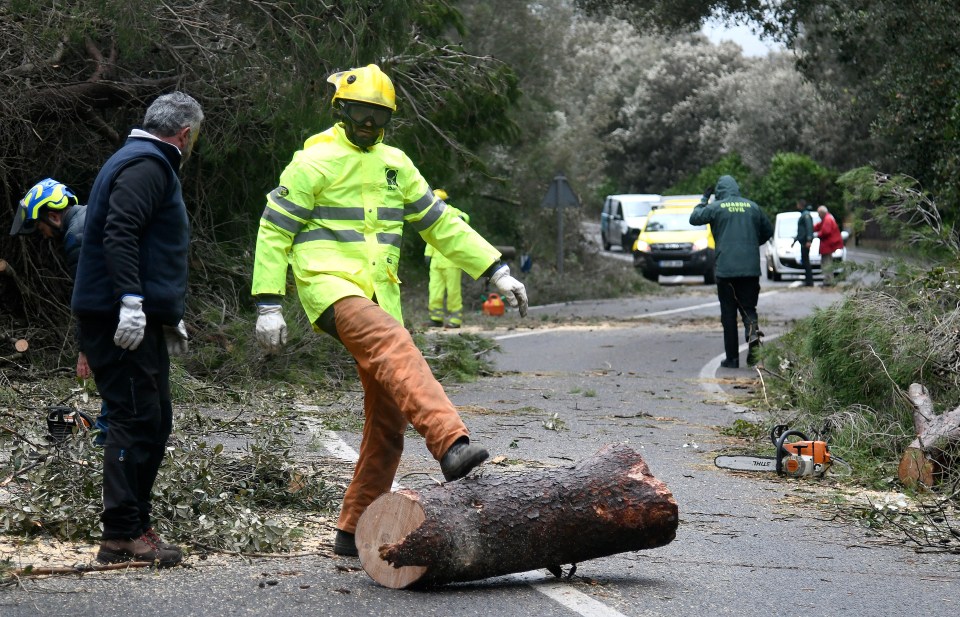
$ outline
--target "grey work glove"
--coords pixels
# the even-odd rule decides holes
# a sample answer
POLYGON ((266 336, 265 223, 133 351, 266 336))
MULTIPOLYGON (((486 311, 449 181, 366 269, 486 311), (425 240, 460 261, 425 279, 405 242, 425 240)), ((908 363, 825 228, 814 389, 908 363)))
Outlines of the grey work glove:
POLYGON ((180 320, 177 326, 163 326, 164 335, 169 356, 177 356, 186 354, 188 350, 188 335, 185 326, 184 321, 180 320))
POLYGON ((511 307, 519 307, 519 313, 521 317, 525 317, 527 313, 528 301, 525 286, 518 280, 510 275, 510 271, 508 265, 503 265, 492 274, 489 281, 496 286, 500 292, 502 296, 506 298, 511 307))
POLYGON ((121 306, 118 326, 114 336, 114 343, 121 348, 129 350, 136 350, 144 338, 146 323, 146 317, 142 309, 143 297, 135 295, 124 295, 121 299, 121 306))
POLYGON ((258 316, 255 331, 257 341, 266 353, 271 354, 279 353, 287 340, 287 327, 283 318, 281 304, 257 304, 258 316))

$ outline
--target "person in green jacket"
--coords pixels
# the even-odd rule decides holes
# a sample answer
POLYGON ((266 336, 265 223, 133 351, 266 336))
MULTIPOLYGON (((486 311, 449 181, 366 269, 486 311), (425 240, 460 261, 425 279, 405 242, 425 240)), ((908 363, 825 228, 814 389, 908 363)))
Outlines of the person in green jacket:
POLYGON ((354 557, 358 554, 354 533, 361 514, 379 495, 389 492, 401 459, 406 428, 409 423, 424 437, 426 447, 440 465, 445 481, 459 480, 488 457, 487 450, 471 442, 465 425, 403 323, 398 272, 404 224, 410 224, 422 238, 474 278, 486 277, 523 317, 527 311, 526 289, 500 261, 501 253, 465 222, 435 194, 405 152, 382 143, 385 129, 397 108, 393 83, 375 64, 332 74, 327 80, 336 88, 330 103, 339 122, 307 140, 280 175, 278 186, 268 194, 258 230, 252 287, 257 306, 256 338, 267 353, 280 353, 288 334, 281 308, 288 268, 292 268, 300 302, 314 330, 325 332, 341 342, 355 359, 364 393, 365 423, 353 478, 345 493, 334 543, 334 553, 354 557))
POLYGON ((814 283, 813 281, 812 264, 810 258, 810 251, 814 235, 814 227, 810 211, 807 207, 807 202, 803 199, 799 199, 796 203, 796 208, 801 214, 798 221, 797 234, 794 240, 793 244, 800 243, 801 259, 801 264, 805 272, 804 286, 812 287, 814 283))
POLYGON ((724 339, 725 359, 720 363, 723 368, 739 368, 739 350, 737 326, 738 312, 744 324, 745 338, 749 345, 748 362, 753 365, 762 334, 759 330, 757 307, 760 288, 760 264, 758 248, 773 236, 773 229, 769 220, 756 203, 741 196, 739 186, 733 177, 725 175, 720 177, 715 186, 706 189, 700 202, 690 215, 689 222, 694 225, 710 224, 716 246, 715 273, 724 339), (715 192, 716 198, 710 201, 715 192))

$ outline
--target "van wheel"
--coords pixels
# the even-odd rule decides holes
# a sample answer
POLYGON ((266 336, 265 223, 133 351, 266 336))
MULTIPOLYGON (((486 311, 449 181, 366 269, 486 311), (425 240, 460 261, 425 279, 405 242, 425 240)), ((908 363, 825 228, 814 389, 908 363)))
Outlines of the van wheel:
POLYGON ((659 277, 658 273, 652 271, 646 270, 642 270, 642 276, 646 279, 654 282, 658 282, 658 277, 659 277))
POLYGON ((782 275, 777 272, 774 270, 772 273, 772 278, 773 280, 778 282, 782 280, 782 275))
POLYGON ((711 267, 704 275, 704 283, 708 285, 714 284, 716 283, 715 276, 715 272, 711 267))

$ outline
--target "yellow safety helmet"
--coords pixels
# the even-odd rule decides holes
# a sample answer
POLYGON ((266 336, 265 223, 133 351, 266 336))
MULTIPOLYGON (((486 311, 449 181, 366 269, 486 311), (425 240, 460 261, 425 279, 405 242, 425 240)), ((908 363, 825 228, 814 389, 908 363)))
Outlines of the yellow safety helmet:
POLYGON ((327 81, 335 86, 336 90, 331 100, 331 105, 336 107, 336 100, 344 100, 361 102, 388 108, 392 111, 397 111, 395 89, 389 77, 375 64, 370 64, 364 67, 352 69, 335 73, 329 76, 327 81))
POLYGON ((447 192, 442 189, 433 189, 433 194, 439 199, 446 201, 448 197, 448 196, 447 192))

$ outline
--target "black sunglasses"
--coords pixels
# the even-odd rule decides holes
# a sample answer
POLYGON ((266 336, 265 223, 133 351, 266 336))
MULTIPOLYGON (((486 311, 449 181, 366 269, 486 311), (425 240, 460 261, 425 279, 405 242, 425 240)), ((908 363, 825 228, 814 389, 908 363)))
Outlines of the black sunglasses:
POLYGON ((345 116, 352 122, 359 125, 364 125, 369 121, 374 128, 384 128, 389 122, 392 116, 392 111, 387 108, 359 103, 342 101, 341 109, 345 116))

